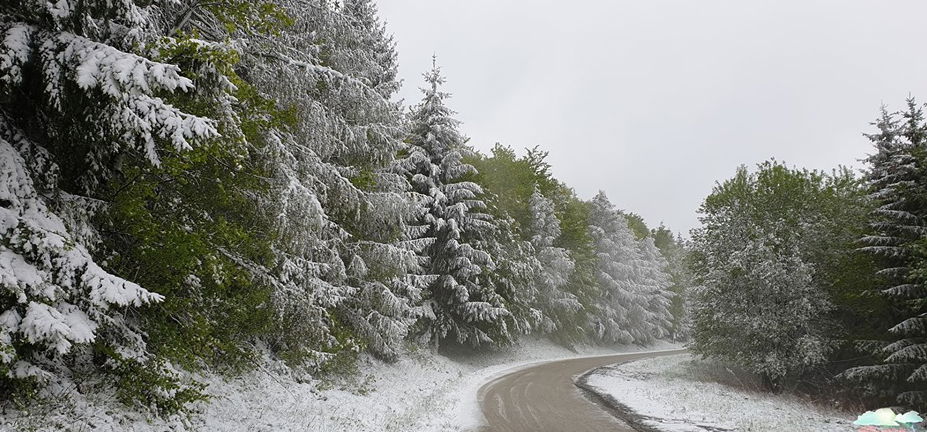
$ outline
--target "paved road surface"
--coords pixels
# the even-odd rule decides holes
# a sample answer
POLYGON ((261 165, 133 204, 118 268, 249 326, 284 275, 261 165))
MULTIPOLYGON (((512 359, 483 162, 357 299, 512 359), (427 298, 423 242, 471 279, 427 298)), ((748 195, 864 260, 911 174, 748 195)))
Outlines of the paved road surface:
POLYGON ((586 398, 580 389, 574 385, 574 378, 589 370, 614 363, 630 361, 654 356, 680 354, 686 350, 678 350, 655 353, 643 353, 590 357, 549 362, 519 370, 491 381, 482 387, 478 393, 481 409, 488 424, 479 432, 635 432, 632 428, 614 417, 596 402, 586 398))

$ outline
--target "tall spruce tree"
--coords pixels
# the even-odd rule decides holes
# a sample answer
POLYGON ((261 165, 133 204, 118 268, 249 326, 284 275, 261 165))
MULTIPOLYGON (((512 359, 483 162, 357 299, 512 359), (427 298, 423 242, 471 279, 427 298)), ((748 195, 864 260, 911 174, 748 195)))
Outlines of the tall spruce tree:
POLYGON ((672 327, 673 316, 671 312, 671 304, 676 295, 671 290, 671 279, 668 262, 659 249, 655 246, 653 238, 648 236, 638 241, 638 245, 641 255, 641 266, 638 272, 642 294, 646 297, 646 308, 649 313, 647 323, 651 328, 650 332, 656 338, 663 338, 668 336, 672 327))
POLYGON ((422 337, 435 342, 450 340, 475 346, 505 342, 511 337, 506 321, 510 313, 506 308, 503 299, 496 290, 489 275, 495 267, 492 257, 478 245, 495 230, 491 216, 483 212, 486 206, 480 197, 483 192, 480 186, 467 179, 477 171, 462 160, 470 150, 465 147, 465 140, 458 130, 459 123, 445 104, 449 94, 439 90, 444 80, 436 63, 430 72, 424 75, 427 86, 422 89, 425 97, 412 113, 408 153, 404 166, 415 192, 427 197, 427 211, 422 220, 427 229, 423 237, 435 239, 425 252, 429 261, 427 274, 433 275, 434 279, 424 294, 423 314, 420 320, 422 337))
MULTIPOLYGON (((131 1, 44 2, 24 1, 0 6, 0 76, 0 137, 4 143, 4 232, 0 236, 4 257, 0 268, 17 276, 4 279, 0 303, 3 380, 28 378, 68 380, 70 368, 94 366, 121 375, 119 396, 151 402, 170 413, 179 406, 171 400, 193 399, 195 391, 180 387, 163 365, 164 360, 183 361, 181 352, 222 352, 232 338, 241 337, 241 311, 262 301, 238 260, 260 260, 263 240, 242 228, 253 221, 247 194, 261 188, 251 158, 251 137, 243 128, 253 117, 246 86, 236 86, 232 55, 223 45, 176 32, 172 24, 188 3, 140 5, 131 1), (158 302, 154 308, 137 307, 158 302)), ((235 24, 212 13, 233 0, 201 12, 222 28, 235 24)))
POLYGON ((532 223, 531 230, 531 242, 535 249, 540 266, 535 282, 537 293, 535 305, 541 312, 543 318, 540 330, 545 333, 552 333, 562 329, 567 321, 579 311, 582 307, 575 295, 564 290, 574 271, 575 265, 567 250, 554 245, 561 233, 559 221, 556 216, 553 202, 542 194, 536 185, 529 202, 532 223))
POLYGON ((876 255, 881 268, 878 272, 888 284, 880 290, 891 302, 902 319, 889 329, 891 341, 880 349, 885 364, 853 368, 844 375, 851 378, 866 381, 875 389, 895 393, 899 402, 922 407, 927 406, 927 353, 927 273, 927 183, 927 130, 922 107, 911 97, 899 120, 897 114, 889 113, 883 106, 880 118, 875 124, 879 132, 867 136, 877 151, 866 160, 870 165, 867 179, 876 208, 871 215, 871 233, 862 239, 866 245, 861 249, 876 255))
POLYGON ((324 359, 364 347, 383 358, 395 358, 414 319, 412 308, 420 293, 407 275, 418 272, 420 263, 415 249, 422 246, 408 240, 409 223, 419 210, 409 196, 409 185, 404 176, 392 171, 395 156, 402 146, 403 127, 400 105, 389 100, 398 88, 395 49, 370 1, 283 0, 279 3, 293 24, 271 36, 253 35, 240 41, 246 47, 243 72, 256 86, 293 114, 292 126, 271 133, 266 165, 274 178, 273 191, 265 197, 279 237, 273 246, 277 265, 266 274, 275 287, 273 301, 282 326, 276 333, 271 346, 291 356, 324 359))
POLYGON ((591 320, 597 338, 608 343, 648 343, 663 335, 665 328, 664 323, 667 305, 656 297, 663 295, 654 289, 660 284, 655 281, 644 281, 647 265, 636 239, 625 217, 613 206, 604 193, 600 191, 589 204, 589 232, 595 243, 597 259, 597 280, 602 294, 591 320))
POLYGON ((684 239, 679 235, 675 235, 662 224, 657 228, 652 230, 652 236, 654 240, 654 244, 660 251, 667 262, 667 272, 670 278, 670 289, 672 296, 670 308, 671 320, 670 334, 674 340, 684 340, 688 338, 690 331, 690 323, 688 319, 689 298, 690 290, 694 286, 693 277, 687 263, 689 252, 684 239))

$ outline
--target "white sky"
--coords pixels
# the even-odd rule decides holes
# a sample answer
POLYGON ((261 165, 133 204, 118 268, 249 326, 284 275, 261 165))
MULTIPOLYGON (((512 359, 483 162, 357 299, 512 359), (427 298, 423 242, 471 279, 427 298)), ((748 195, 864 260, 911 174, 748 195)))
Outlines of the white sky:
POLYGON ((486 151, 497 141, 519 149, 538 145, 549 152, 554 174, 587 199, 603 189, 618 207, 641 214, 652 227, 663 221, 673 230, 684 232, 697 225, 696 210, 716 181, 731 177, 739 164, 753 165, 771 157, 807 168, 829 169, 841 164, 855 166, 869 151, 868 141, 860 135, 876 117, 881 102, 900 110, 909 92, 927 102, 927 0, 850 1, 668 0, 605 1, 489 0, 379 0, 380 13, 398 43, 404 97, 409 104, 419 101, 422 72, 428 70, 433 52, 449 81, 444 89, 454 94, 449 103, 463 123, 462 129, 476 148, 486 151))

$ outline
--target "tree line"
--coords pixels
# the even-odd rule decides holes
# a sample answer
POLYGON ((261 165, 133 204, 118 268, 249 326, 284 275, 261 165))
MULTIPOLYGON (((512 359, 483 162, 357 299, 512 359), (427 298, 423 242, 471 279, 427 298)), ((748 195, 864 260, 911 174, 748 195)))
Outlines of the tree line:
POLYGON ((206 369, 237 373, 266 353, 312 373, 348 370, 361 352, 390 361, 415 348, 457 345, 483 350, 510 345, 527 334, 544 335, 562 343, 645 343, 686 334, 684 293, 690 282, 681 241, 663 226, 650 230, 638 216, 618 210, 603 193, 586 202, 553 176, 544 151, 531 148, 523 155, 498 144, 488 155, 475 151, 461 132, 437 65, 425 74, 422 99, 410 108, 397 101, 397 49, 370 0, 178 1, 91 0, 67 1, 11 0, 0 7, 0 399, 20 403, 83 386, 113 387, 122 402, 163 415, 175 414, 207 395, 190 373, 206 369))
POLYGON ((892 112, 883 106, 880 117, 873 123, 876 131, 865 136, 874 144, 861 175, 843 167, 830 172, 793 168, 775 160, 762 163, 752 172, 741 166, 734 177, 719 183, 700 208, 702 227, 693 231, 690 266, 699 287, 692 293, 693 349, 700 354, 736 363, 762 376, 769 389, 799 391, 864 406, 899 404, 927 410, 927 293, 925 289, 927 261, 927 130, 922 107, 912 97, 903 111, 892 112))

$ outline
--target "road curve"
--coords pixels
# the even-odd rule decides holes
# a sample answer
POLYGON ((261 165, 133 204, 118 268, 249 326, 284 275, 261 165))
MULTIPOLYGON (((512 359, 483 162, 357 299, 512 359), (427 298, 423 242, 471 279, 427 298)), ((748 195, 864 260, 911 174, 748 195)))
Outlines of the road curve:
POLYGON ((479 432, 635 432, 632 428, 606 411, 594 401, 587 399, 574 383, 574 378, 592 369, 611 364, 636 360, 649 357, 679 354, 686 350, 675 350, 650 353, 619 354, 554 361, 522 369, 500 377, 484 385, 478 392, 479 403, 487 424, 479 432))

